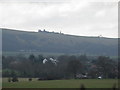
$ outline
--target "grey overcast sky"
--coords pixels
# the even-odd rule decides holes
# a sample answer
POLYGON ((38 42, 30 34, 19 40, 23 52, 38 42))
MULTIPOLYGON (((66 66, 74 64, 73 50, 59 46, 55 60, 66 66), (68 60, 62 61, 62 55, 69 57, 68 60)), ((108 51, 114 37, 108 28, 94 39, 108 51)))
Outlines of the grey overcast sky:
POLYGON ((117 6, 118 0, 0 0, 0 22, 1 28, 7 28, 23 30, 28 31, 36 31, 39 29, 44 30, 42 29, 46 29, 48 31, 62 32, 66 34, 69 34, 83 36, 97 36, 101 35, 104 37, 110 37, 114 38, 118 37, 118 4, 117 6))

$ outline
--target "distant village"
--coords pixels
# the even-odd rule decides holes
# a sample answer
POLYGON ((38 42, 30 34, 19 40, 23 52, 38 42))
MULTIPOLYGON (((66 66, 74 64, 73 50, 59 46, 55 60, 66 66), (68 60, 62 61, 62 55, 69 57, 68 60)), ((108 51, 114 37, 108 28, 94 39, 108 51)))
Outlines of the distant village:
MULTIPOLYGON (((60 31, 61 32, 55 32, 53 31, 51 32, 44 29, 43 30, 39 29, 38 32, 47 33, 60 34, 65 34, 60 31)), ((96 36, 99 38, 100 38, 104 37, 101 35, 96 36)))
POLYGON ((49 33, 60 34, 64 34, 60 31, 61 32, 55 32, 53 31, 51 32, 44 29, 43 30, 39 29, 38 32, 49 33))

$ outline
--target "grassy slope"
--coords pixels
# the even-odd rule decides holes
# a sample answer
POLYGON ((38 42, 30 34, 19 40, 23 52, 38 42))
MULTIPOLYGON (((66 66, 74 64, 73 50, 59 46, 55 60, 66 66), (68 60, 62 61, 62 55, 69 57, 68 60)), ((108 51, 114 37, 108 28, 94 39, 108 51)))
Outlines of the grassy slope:
POLYGON ((117 85, 118 81, 114 79, 100 79, 102 80, 96 79, 85 79, 79 80, 81 79, 75 80, 58 80, 42 81, 38 81, 34 79, 32 82, 27 81, 27 79, 20 79, 20 81, 15 83, 10 83, 5 80, 3 80, 3 88, 80 88, 80 85, 83 84, 84 84, 86 88, 112 88, 114 83, 116 83, 117 85))

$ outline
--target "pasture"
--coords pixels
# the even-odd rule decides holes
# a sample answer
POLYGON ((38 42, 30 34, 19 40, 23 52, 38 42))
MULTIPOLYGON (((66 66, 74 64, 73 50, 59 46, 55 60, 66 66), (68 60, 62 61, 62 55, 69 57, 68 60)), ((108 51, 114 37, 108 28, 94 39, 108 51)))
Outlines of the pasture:
POLYGON ((35 77, 32 81, 28 81, 28 79, 26 78, 19 78, 19 82, 10 82, 6 81, 8 80, 7 78, 3 78, 3 82, 2 87, 5 88, 80 88, 81 84, 84 84, 85 88, 112 88, 114 84, 116 84, 118 88, 118 80, 116 79, 79 79, 63 80, 48 80, 38 81, 35 77))

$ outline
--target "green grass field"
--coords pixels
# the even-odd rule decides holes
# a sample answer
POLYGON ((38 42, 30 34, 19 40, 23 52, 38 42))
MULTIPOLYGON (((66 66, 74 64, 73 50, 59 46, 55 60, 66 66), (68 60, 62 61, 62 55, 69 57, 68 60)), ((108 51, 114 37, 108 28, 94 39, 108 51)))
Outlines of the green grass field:
MULTIPOLYGON (((19 82, 8 82, 6 78, 3 79, 3 85, 2 83, 3 88, 80 88, 80 85, 83 84, 85 84, 83 85, 87 88, 112 88, 115 83, 118 84, 118 80, 116 79, 117 80, 113 79, 100 79, 102 80, 98 79, 81 79, 73 80, 75 79, 69 80, 51 80, 41 81, 37 81, 37 79, 33 79, 33 81, 29 82, 27 78, 19 78, 19 82)), ((117 86, 118 88, 118 85, 117 86)))

